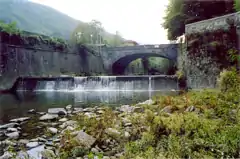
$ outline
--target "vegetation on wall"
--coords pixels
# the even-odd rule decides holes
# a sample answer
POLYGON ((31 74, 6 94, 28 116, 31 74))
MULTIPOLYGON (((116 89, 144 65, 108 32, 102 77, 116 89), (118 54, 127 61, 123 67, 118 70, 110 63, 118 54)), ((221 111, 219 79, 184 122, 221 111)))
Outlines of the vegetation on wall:
POLYGON ((8 23, 0 22, 0 36, 3 43, 5 43, 15 45, 24 45, 33 46, 41 44, 46 44, 51 46, 55 49, 59 50, 63 50, 67 47, 67 43, 62 39, 53 37, 49 37, 41 35, 28 33, 22 31, 17 28, 17 26, 16 22, 8 23))
POLYGON ((204 1, 176 0, 169 0, 169 3, 166 10, 166 16, 165 14, 163 26, 166 30, 167 28, 168 35, 168 39, 171 40, 175 40, 185 32, 185 24, 187 24, 203 20, 209 19, 215 17, 224 15, 232 13, 238 10, 239 10, 239 0, 233 0, 221 1, 218 0, 204 1), (215 9, 211 9, 213 5, 215 9), (234 6, 234 2, 235 1, 235 8, 234 6))
POLYGON ((229 66, 236 65, 237 65, 239 59, 238 58, 237 39, 236 28, 234 24, 229 24, 229 28, 228 30, 222 29, 220 29, 212 31, 206 31, 202 33, 195 33, 187 35, 186 36, 188 43, 187 42, 188 52, 188 56, 193 57, 191 58, 196 58, 201 55, 202 52, 204 52, 205 56, 209 56, 211 57, 219 63, 221 68, 225 68, 229 66))

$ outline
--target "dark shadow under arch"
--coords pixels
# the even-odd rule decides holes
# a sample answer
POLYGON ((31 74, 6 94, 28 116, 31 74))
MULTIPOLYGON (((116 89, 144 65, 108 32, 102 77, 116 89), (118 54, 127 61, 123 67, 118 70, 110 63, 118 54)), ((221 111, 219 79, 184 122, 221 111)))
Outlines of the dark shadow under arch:
POLYGON ((134 54, 125 56, 116 61, 112 64, 112 74, 115 75, 123 75, 126 68, 131 62, 139 58, 150 57, 160 57, 165 58, 169 60, 174 62, 175 63, 178 61, 174 60, 173 60, 169 58, 155 53, 149 54, 142 53, 140 54, 134 54))

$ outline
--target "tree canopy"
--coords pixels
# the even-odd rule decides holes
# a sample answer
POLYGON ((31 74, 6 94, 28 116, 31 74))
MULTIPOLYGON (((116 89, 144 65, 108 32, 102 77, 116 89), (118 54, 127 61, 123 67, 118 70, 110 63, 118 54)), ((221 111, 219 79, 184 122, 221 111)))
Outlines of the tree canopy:
POLYGON ((169 3, 166 10, 166 14, 164 18, 164 23, 162 24, 164 28, 168 30, 168 39, 171 40, 176 40, 178 36, 181 36, 185 31, 185 24, 191 23, 199 21, 204 20, 223 15, 232 13, 236 11, 240 10, 240 1, 238 0, 213 0, 209 1, 203 0, 169 0, 169 3))
POLYGON ((82 24, 79 24, 76 29, 72 32, 71 39, 72 42, 75 42, 85 44, 97 44, 102 43, 100 44, 105 44, 113 46, 118 46, 123 44, 124 40, 117 31, 115 35, 111 35, 105 31, 103 27, 101 22, 96 20, 92 20, 91 22, 82 24))

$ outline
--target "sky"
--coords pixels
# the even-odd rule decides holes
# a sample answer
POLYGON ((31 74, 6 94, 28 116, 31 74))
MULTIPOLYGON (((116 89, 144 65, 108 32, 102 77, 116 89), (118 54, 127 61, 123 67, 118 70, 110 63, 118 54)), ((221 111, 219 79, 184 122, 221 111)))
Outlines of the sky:
POLYGON ((165 13, 165 9, 168 2, 168 0, 110 0, 31 0, 31 1, 39 3, 50 6, 76 19, 80 20, 84 22, 89 22, 94 19, 100 21, 105 29, 106 30, 111 33, 116 33, 116 31, 120 32, 120 35, 126 39, 130 40, 134 40, 142 44, 163 44, 168 43, 166 30, 162 28, 161 24, 163 21, 162 19, 165 13))

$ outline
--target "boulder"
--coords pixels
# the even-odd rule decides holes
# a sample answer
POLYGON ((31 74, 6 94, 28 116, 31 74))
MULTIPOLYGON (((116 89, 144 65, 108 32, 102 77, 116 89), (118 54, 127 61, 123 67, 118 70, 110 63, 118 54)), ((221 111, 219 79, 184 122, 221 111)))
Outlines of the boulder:
POLYGON ((161 111, 161 112, 168 113, 169 113, 169 114, 173 112, 173 107, 171 106, 168 106, 164 107, 161 111))
POLYGON ((67 115, 67 113, 65 109, 63 108, 49 108, 48 111, 49 114, 54 114, 63 115, 67 115))
POLYGON ((87 148, 91 148, 91 147, 95 142, 97 140, 93 137, 89 135, 81 130, 82 131, 79 131, 76 137, 75 138, 75 139, 80 145, 85 147, 87 148))
POLYGON ((9 124, 1 125, 0 124, 0 129, 3 129, 12 128, 16 126, 20 126, 19 125, 18 123, 7 123, 9 124))
POLYGON ((60 124, 60 128, 64 129, 65 128, 68 126, 74 126, 75 127, 77 123, 77 121, 70 120, 65 122, 61 125, 60 124))
POLYGON ((19 130, 16 128, 7 128, 7 131, 10 132, 17 132, 19 130))
POLYGON ((132 112, 132 106, 128 105, 123 105, 118 109, 122 112, 124 112, 128 113, 132 112))
POLYGON ((6 133, 5 135, 11 139, 18 139, 19 137, 19 132, 12 132, 10 133, 6 133))
POLYGON ((63 118, 58 121, 60 122, 65 122, 69 119, 65 118, 63 118))
POLYGON ((41 120, 50 120, 58 118, 58 115, 56 114, 46 114, 42 116, 38 119, 41 120))
POLYGON ((48 131, 53 134, 57 134, 58 130, 56 128, 50 127, 49 126, 48 131))
POLYGON ((136 104, 139 105, 150 105, 154 103, 152 99, 148 99, 150 100, 147 100, 143 102, 136 104))
POLYGON ((105 131, 108 135, 113 136, 119 136, 121 133, 117 130, 113 128, 107 128, 105 131))
POLYGON ((18 118, 10 120, 10 122, 14 122, 17 123, 18 122, 22 122, 30 119, 30 117, 21 117, 23 118, 18 118))
POLYGON ((5 152, 1 157, 0 155, 0 159, 12 159, 13 155, 9 152, 5 152))
POLYGON ((34 148, 38 146, 39 146, 39 142, 30 142, 26 144, 26 147, 29 148, 34 148))
POLYGON ((72 105, 67 105, 66 108, 67 110, 71 110, 72 109, 72 105))
POLYGON ((194 106, 191 106, 189 107, 184 111, 188 112, 192 112, 196 109, 195 108, 194 106))
POLYGON ((28 114, 29 113, 35 114, 36 112, 36 110, 35 109, 32 109, 28 110, 28 114))

